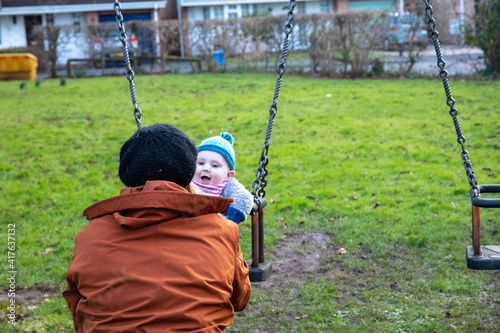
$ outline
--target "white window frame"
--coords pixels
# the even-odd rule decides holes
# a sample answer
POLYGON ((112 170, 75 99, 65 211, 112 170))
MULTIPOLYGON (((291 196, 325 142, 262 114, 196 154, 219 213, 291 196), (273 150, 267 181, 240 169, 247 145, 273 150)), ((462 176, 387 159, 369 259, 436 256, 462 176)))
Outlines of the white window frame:
POLYGON ((241 18, 242 17, 241 10, 241 6, 239 5, 229 4, 231 5, 224 5, 224 18, 227 19, 241 18))

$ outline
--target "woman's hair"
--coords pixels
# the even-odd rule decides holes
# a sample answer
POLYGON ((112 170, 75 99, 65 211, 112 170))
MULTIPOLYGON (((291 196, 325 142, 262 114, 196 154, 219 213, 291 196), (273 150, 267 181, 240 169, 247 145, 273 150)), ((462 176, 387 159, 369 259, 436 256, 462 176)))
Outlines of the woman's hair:
POLYGON ((200 192, 196 186, 191 182, 192 183, 190 183, 185 187, 188 192, 191 193, 196 194, 200 194, 200 192))

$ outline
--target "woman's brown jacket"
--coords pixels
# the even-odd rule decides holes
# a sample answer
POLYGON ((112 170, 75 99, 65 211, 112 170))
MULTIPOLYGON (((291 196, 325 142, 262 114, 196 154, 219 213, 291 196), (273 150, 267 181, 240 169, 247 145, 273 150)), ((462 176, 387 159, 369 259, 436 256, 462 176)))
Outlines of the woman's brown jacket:
POLYGON ((150 181, 145 186, 123 189, 119 196, 96 203, 85 210, 84 214, 90 222, 76 236, 73 258, 67 274, 67 287, 63 293, 72 314, 75 328, 79 332, 221 332, 233 321, 234 311, 242 311, 249 301, 251 290, 247 265, 240 250, 238 225, 219 216, 231 203, 231 199, 192 194, 174 183, 162 181, 150 181))

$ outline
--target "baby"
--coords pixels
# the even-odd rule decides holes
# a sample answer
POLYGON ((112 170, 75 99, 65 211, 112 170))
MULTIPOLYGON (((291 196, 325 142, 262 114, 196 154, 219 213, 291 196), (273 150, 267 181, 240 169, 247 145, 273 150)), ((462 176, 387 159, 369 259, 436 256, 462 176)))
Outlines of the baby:
POLYGON ((205 194, 209 195, 233 198, 233 202, 224 214, 226 218, 233 221, 238 224, 246 219, 252 208, 253 204, 253 196, 249 191, 234 178, 235 174, 235 153, 233 147, 234 139, 231 134, 225 132, 220 135, 203 140, 197 148, 198 153, 196 167, 196 171, 192 182, 205 194))

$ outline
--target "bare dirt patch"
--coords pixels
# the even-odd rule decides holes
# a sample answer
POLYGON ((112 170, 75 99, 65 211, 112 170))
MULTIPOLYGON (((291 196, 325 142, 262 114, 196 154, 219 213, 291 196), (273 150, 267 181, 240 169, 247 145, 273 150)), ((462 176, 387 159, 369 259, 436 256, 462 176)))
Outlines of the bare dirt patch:
POLYGON ((289 235, 286 240, 280 243, 277 247, 276 252, 267 256, 272 264, 273 273, 266 281, 256 284, 256 287, 265 289, 289 286, 291 280, 308 280, 310 276, 316 276, 321 266, 321 262, 326 253, 338 250, 340 246, 331 244, 332 234, 315 233, 311 234, 307 234, 289 235))
MULTIPOLYGON (((15 297, 16 303, 25 306, 33 306, 37 304, 45 301, 49 299, 50 297, 59 296, 61 293, 59 288, 53 288, 46 286, 39 286, 32 288, 19 288, 15 290, 15 297)), ((10 302, 11 297, 9 297, 9 290, 5 289, 0 291, 0 304, 6 304, 10 302)))
POLYGON ((342 255, 341 246, 333 243, 334 235, 329 233, 304 233, 302 234, 291 234, 276 246, 276 250, 272 253, 266 253, 266 259, 272 263, 273 274, 264 282, 252 283, 252 295, 251 302, 243 312, 237 313, 237 317, 231 326, 226 329, 227 332, 246 332, 259 333, 284 332, 299 321, 308 317, 299 311, 300 306, 297 302, 297 295, 302 287, 308 283, 317 281, 321 279, 333 280, 350 273, 344 271, 343 267, 329 263, 333 256, 342 255), (257 318, 258 322, 250 323, 257 318))

